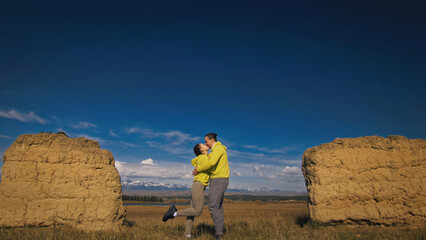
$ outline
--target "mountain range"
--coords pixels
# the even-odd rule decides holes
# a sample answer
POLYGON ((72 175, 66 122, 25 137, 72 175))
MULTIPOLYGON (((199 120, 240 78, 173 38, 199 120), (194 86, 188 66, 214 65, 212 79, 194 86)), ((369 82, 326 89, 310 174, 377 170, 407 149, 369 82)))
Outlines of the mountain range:
MULTIPOLYGON (((136 181, 127 180, 122 182, 122 187, 125 192, 132 191, 189 191, 192 186, 180 183, 175 184, 173 183, 161 183, 136 181)), ((284 191, 277 189, 273 188, 263 187, 255 189, 247 188, 242 188, 228 187, 227 192, 230 193, 235 193, 262 194, 294 195, 307 194, 302 192, 296 192, 284 191)))

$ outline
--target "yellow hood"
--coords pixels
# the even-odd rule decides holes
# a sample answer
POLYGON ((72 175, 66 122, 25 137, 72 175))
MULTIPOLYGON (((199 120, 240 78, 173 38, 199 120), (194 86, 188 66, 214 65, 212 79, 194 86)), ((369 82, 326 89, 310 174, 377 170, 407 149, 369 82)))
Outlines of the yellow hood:
POLYGON ((225 146, 219 141, 217 141, 215 145, 214 145, 212 149, 218 146, 219 145, 220 145, 226 150, 227 150, 226 146, 225 146))
POLYGON ((206 156, 206 154, 201 154, 195 158, 191 160, 191 164, 195 167, 198 165, 200 158, 203 158, 201 157, 206 156))

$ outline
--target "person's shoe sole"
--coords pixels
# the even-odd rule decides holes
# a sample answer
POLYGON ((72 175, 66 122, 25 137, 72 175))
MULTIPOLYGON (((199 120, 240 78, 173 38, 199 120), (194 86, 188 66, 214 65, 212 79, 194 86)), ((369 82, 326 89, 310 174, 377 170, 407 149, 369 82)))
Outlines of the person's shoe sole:
POLYGON ((175 206, 173 205, 171 205, 167 212, 163 215, 163 222, 165 222, 170 219, 175 217, 173 215, 175 211, 176 213, 177 211, 177 210, 175 206))

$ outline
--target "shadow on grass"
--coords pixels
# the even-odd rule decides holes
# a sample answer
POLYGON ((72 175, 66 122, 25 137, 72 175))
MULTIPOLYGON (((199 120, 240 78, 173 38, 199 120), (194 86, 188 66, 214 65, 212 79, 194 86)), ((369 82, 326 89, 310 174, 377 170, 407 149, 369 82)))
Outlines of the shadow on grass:
POLYGON ((127 220, 124 222, 124 226, 129 227, 131 227, 136 226, 136 222, 135 221, 131 221, 127 220))
POLYGON ((310 223, 310 217, 308 215, 304 215, 302 216, 298 216, 297 219, 297 224, 302 228, 306 225, 310 223))
POLYGON ((327 223, 317 222, 319 221, 314 221, 307 215, 303 215, 305 216, 301 216, 297 217, 297 224, 302 228, 306 226, 310 227, 314 229, 317 229, 330 226, 331 225, 327 223))
POLYGON ((202 235, 200 234, 205 233, 210 234, 214 236, 215 234, 215 230, 214 226, 203 223, 199 224, 196 228, 196 233, 199 233, 196 235, 202 235))

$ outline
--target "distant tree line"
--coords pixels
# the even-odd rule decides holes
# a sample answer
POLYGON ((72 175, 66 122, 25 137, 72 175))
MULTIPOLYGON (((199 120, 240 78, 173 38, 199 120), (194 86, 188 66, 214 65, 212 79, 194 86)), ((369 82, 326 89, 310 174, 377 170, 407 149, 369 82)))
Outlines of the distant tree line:
POLYGON ((308 200, 306 195, 294 196, 263 196, 245 195, 230 195, 226 196, 226 198, 231 200, 238 201, 283 201, 287 200, 304 201, 308 200))
POLYGON ((146 196, 128 195, 122 195, 122 200, 125 201, 135 201, 152 202, 162 202, 164 201, 162 197, 156 196, 146 196))

